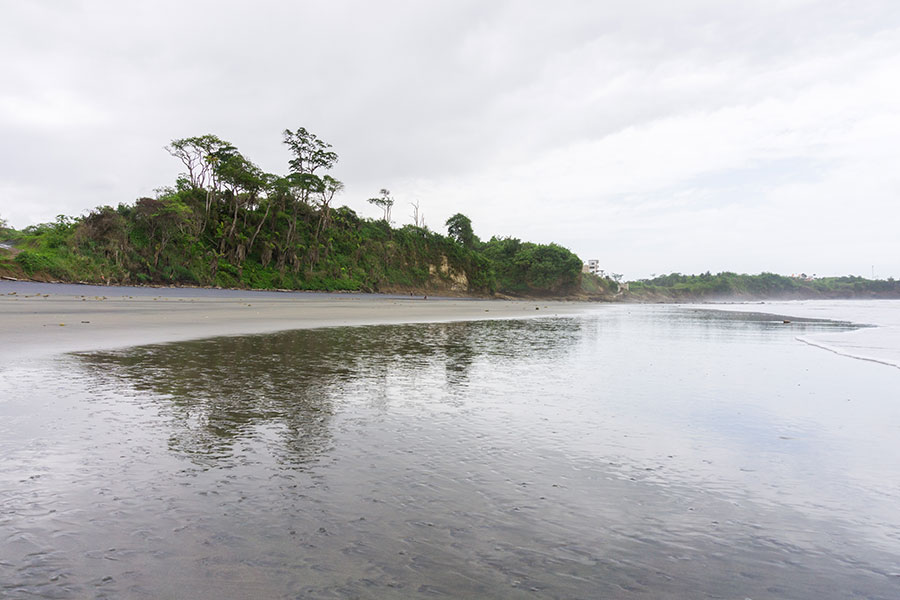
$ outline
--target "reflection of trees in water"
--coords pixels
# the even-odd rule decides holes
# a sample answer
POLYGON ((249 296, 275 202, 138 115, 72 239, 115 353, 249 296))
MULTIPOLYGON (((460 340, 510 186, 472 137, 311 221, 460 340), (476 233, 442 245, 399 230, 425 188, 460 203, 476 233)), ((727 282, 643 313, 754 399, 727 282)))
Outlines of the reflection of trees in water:
POLYGON ((276 432, 283 450, 291 454, 291 460, 305 462, 314 457, 326 447, 330 437, 328 426, 333 408, 332 396, 347 372, 340 362, 329 358, 340 349, 334 347, 334 341, 311 335, 302 336, 276 335, 231 337, 135 348, 120 352, 83 355, 91 365, 118 378, 127 380, 137 391, 149 391, 158 396, 173 425, 170 448, 204 463, 231 456, 237 441, 276 432))
POLYGON ((449 324, 436 324, 430 328, 431 338, 436 340, 435 344, 444 357, 446 384, 451 387, 463 385, 467 382, 469 371, 479 354, 475 347, 475 338, 477 333, 473 326, 480 323, 464 322, 449 324))
MULTIPOLYGON (((405 377, 418 384, 416 375, 442 367, 444 381, 441 387, 456 388, 465 385, 473 365, 480 362, 493 363, 539 352, 548 357, 566 347, 580 327, 577 319, 494 321, 301 330, 264 335, 229 337, 135 348, 122 351, 81 355, 84 361, 103 375, 128 382, 135 390, 152 392, 159 400, 174 427, 170 440, 171 449, 204 464, 233 456, 235 443, 252 438, 261 439, 274 433, 279 438, 276 451, 290 464, 305 463, 322 453, 330 445, 332 416, 348 397, 362 398, 387 411, 387 392, 395 377, 405 377)), ((431 378, 423 383, 425 387, 435 384, 431 378)))

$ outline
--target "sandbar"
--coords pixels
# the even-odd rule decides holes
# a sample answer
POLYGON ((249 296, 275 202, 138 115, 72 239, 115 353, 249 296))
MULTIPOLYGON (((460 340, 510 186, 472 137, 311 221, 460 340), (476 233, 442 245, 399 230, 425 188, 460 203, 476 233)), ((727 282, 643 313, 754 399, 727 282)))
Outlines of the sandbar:
POLYGON ((52 284, 15 289, 0 284, 0 359, 81 351, 104 350, 131 346, 214 337, 327 327, 545 317, 576 314, 584 310, 584 304, 576 302, 529 300, 443 299, 352 294, 255 294, 249 291, 244 295, 189 297, 168 294, 163 288, 155 295, 131 295, 128 288, 88 286, 73 293, 70 285, 61 293, 55 293, 52 284))

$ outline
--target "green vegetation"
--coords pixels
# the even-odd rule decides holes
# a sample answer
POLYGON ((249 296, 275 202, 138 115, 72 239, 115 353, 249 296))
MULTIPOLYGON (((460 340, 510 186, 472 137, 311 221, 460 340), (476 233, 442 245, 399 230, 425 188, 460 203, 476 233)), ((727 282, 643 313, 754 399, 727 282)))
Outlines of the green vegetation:
POLYGON ((642 301, 716 299, 732 298, 737 299, 777 299, 859 297, 897 297, 900 293, 900 280, 870 280, 855 276, 813 278, 803 275, 799 277, 788 277, 771 273, 752 275, 723 272, 714 275, 708 272, 700 275, 684 275, 675 273, 629 283, 628 299, 642 301))
POLYGON ((581 276, 582 264, 581 260, 566 249, 555 244, 541 245, 525 242, 512 238, 498 238, 494 237, 489 242, 478 245, 489 262, 493 265, 498 287, 508 293, 519 294, 533 294, 545 291, 556 292, 568 290, 572 284, 581 276))
POLYGON ((132 204, 98 207, 82 218, 59 216, 55 222, 4 233, 4 239, 15 242, 14 251, 0 251, 0 275, 25 276, 33 279, 125 284, 193 285, 271 289, 388 291, 528 295, 565 295, 578 292, 581 281, 581 259, 556 244, 540 245, 507 238, 482 242, 474 235, 470 219, 458 213, 449 219, 447 237, 420 224, 416 207, 416 224, 393 228, 390 219, 394 199, 387 189, 368 201, 384 210, 382 220, 363 219, 347 206, 332 206, 344 186, 329 173, 339 159, 331 146, 303 128, 283 131, 283 142, 290 151, 289 172, 283 176, 264 172, 229 143, 212 134, 175 140, 165 148, 185 169, 173 187, 158 188, 154 197, 141 198, 132 204))
POLYGON ((623 297, 624 291, 623 287, 614 279, 607 277, 603 277, 590 273, 583 273, 581 283, 581 294, 585 299, 606 301, 620 299, 623 297))

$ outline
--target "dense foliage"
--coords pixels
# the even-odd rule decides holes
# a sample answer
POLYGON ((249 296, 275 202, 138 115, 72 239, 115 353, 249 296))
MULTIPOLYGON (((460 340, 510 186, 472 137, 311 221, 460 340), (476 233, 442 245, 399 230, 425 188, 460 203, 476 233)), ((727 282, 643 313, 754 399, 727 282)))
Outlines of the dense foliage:
POLYGON ((632 299, 659 300, 738 298, 794 298, 878 296, 893 297, 900 295, 900 280, 870 280, 855 276, 813 278, 805 275, 790 277, 769 273, 751 275, 728 272, 713 274, 708 272, 700 275, 685 275, 677 273, 631 282, 629 286, 629 295, 632 299))
POLYGON ((544 290, 566 290, 579 278, 582 268, 582 261, 566 249, 555 244, 541 245, 525 242, 512 238, 494 238, 480 246, 484 254, 492 264, 498 287, 511 293, 529 294, 544 290))
POLYGON ((577 290, 581 279, 581 261, 569 251, 555 244, 541 245, 505 239, 482 243, 472 232, 471 221, 461 213, 449 219, 447 237, 418 224, 392 228, 389 212, 394 201, 387 189, 369 201, 383 209, 384 219, 363 219, 348 207, 332 207, 344 185, 329 174, 339 158, 331 146, 303 128, 283 131, 283 141, 292 154, 286 176, 265 173, 229 143, 211 134, 175 140, 165 149, 185 166, 174 187, 159 188, 154 198, 141 198, 132 204, 98 207, 82 218, 59 217, 55 222, 29 227, 20 232, 7 232, 5 237, 14 241, 18 251, 0 256, 0 269, 37 278, 127 284, 176 284, 279 289, 390 291, 406 290, 522 294, 566 294, 577 290))

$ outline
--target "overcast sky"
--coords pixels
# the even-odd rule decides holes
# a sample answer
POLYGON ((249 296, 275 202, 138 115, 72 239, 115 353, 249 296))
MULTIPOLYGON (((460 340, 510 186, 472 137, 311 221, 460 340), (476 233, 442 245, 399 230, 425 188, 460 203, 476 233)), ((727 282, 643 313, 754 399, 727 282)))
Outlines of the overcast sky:
POLYGON ((393 217, 398 223, 411 222, 411 202, 418 201, 428 226, 443 232, 445 219, 459 211, 469 216, 479 237, 508 236, 539 242, 557 242, 629 278, 672 272, 721 271, 872 275, 900 277, 900 1, 854 1, 565 2, 519 1, 300 2, 0 0, 0 216, 18 228, 153 194, 154 188, 173 184, 181 165, 162 149, 171 139, 214 132, 269 172, 287 173, 288 153, 279 132, 303 126, 331 144, 341 158, 332 174, 347 184, 340 202, 371 218, 381 212, 364 201, 386 187, 396 199, 393 217))

